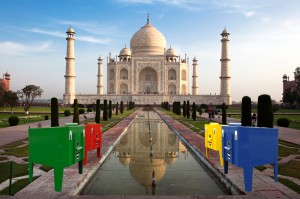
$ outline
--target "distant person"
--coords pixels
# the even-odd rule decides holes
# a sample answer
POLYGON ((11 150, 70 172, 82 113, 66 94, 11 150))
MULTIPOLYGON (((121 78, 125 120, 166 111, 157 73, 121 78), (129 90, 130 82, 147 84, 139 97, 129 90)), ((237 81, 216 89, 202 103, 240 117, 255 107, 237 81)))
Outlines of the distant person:
POLYGON ((251 117, 252 121, 252 126, 254 127, 256 124, 256 114, 254 112, 252 115, 252 119, 251 117))

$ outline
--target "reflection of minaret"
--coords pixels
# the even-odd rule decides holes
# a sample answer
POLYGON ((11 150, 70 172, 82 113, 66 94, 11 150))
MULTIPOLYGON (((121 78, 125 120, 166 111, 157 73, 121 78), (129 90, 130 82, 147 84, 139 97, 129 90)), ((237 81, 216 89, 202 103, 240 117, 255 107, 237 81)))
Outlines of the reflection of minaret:
POLYGON ((198 64, 197 63, 198 59, 197 61, 196 56, 193 60, 193 74, 192 78, 193 80, 192 91, 192 95, 198 95, 198 83, 197 68, 198 64))
POLYGON ((97 83, 97 94, 99 95, 103 94, 103 78, 102 67, 102 63, 103 59, 101 58, 101 54, 100 57, 98 59, 98 68, 97 83))
POLYGON ((225 27, 222 33, 221 32, 222 40, 221 38, 222 45, 221 60, 220 58, 221 64, 221 72, 220 81, 221 79, 220 93, 221 97, 223 96, 230 97, 230 77, 231 79, 229 72, 229 60, 230 62, 229 55, 229 37, 228 39, 229 33, 225 27))
POLYGON ((155 195, 156 187, 156 181, 155 172, 153 169, 152 176, 152 188, 151 186, 152 190, 152 195, 155 195))
POLYGON ((72 104, 75 98, 75 77, 76 79, 75 72, 75 66, 74 47, 74 40, 75 42, 74 34, 75 34, 74 30, 70 25, 70 27, 66 33, 67 33, 67 39, 66 37, 67 43, 67 48, 65 60, 66 60, 66 72, 64 78, 65 76, 65 84, 64 103, 66 104, 72 104))

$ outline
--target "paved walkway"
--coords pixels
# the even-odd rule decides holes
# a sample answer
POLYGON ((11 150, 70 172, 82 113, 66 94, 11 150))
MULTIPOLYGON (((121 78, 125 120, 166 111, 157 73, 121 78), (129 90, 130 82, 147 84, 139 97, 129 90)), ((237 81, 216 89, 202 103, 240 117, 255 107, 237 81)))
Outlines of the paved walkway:
MULTIPOLYGON (((37 127, 38 127, 39 123, 44 127, 50 127, 51 125, 51 120, 42 120, 44 121, 32 123, 19 125, 5 128, 0 128, 0 146, 2 146, 18 141, 23 139, 28 138, 28 128, 37 127)), ((60 117, 59 119, 59 123, 62 127, 65 123, 71 123, 73 120, 73 116, 69 116, 67 117, 60 117)), ((88 118, 92 118, 96 117, 94 112, 90 112, 88 113, 79 115, 79 120, 81 121, 85 120, 84 115, 88 118)))
MULTIPOLYGON (((97 158, 96 153, 92 151, 88 154, 88 162, 84 169, 83 174, 78 174, 78 166, 76 165, 69 167, 64 170, 63 187, 62 192, 55 192, 54 188, 53 169, 40 177, 15 195, 14 198, 26 198, 30 199, 35 198, 69 198, 73 196, 75 198, 86 198, 90 196, 76 196, 85 184, 93 175, 98 169, 102 163, 125 133, 128 127, 141 110, 139 109, 128 117, 123 120, 103 134, 103 146, 101 150, 101 159, 97 158)), ((204 158, 205 150, 203 137, 195 133, 175 120, 161 113, 162 117, 166 121, 187 141, 190 146, 200 153, 203 161, 207 163, 222 180, 228 179, 236 187, 243 191, 244 189, 243 173, 242 169, 230 165, 229 170, 229 174, 225 175, 223 173, 223 169, 219 164, 219 157, 217 152, 212 151, 209 159, 204 158)), ((300 198, 300 195, 284 186, 279 183, 275 183, 272 178, 268 177, 264 173, 254 170, 253 183, 253 191, 245 195, 229 196, 217 196, 223 198, 263 198, 267 199, 280 198, 300 198)), ((0 147, 4 143, 10 143, 27 137, 27 129, 29 125, 28 124, 19 129, 16 127, 9 127, 9 131, 0 129, 0 147), (15 138, 8 140, 6 136, 15 138), (5 142, 1 142, 4 137, 5 142)), ((285 131, 279 130, 279 134, 282 134, 280 139, 288 141, 289 139, 284 137, 295 136, 290 142, 298 144, 296 137, 300 135, 298 131, 292 131, 286 136, 285 131)), ((104 196, 108 198, 148 198, 148 196, 104 196)), ((190 196, 151 196, 151 198, 193 198, 190 196)), ((201 196, 201 198, 216 198, 211 196, 201 196)), ((94 113, 92 113, 86 117, 94 117, 94 113)), ((69 122, 73 119, 71 116, 69 120, 64 122, 69 122)), ((37 126, 38 122, 30 126, 37 126)), ((42 123, 43 126, 47 126, 47 123, 42 123)), ((98 198, 93 196, 89 198, 98 198)))

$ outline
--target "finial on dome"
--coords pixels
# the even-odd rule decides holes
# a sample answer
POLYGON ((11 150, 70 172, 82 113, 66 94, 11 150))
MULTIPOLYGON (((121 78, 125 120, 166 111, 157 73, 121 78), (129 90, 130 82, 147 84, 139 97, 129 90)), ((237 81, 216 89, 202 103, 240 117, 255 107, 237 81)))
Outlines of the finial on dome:
POLYGON ((147 17, 147 24, 149 24, 150 23, 149 14, 148 12, 147 17))

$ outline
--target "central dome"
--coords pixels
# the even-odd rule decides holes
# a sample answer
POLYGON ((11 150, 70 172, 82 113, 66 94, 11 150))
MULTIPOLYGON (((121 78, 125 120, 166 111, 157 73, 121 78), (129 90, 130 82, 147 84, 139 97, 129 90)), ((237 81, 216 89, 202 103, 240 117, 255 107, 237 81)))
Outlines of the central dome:
POLYGON ((147 21, 147 24, 144 26, 133 35, 130 42, 130 46, 132 53, 132 54, 139 55, 137 54, 145 55, 143 54, 152 55, 163 55, 166 47, 166 42, 165 38, 161 32, 159 31, 147 21))

